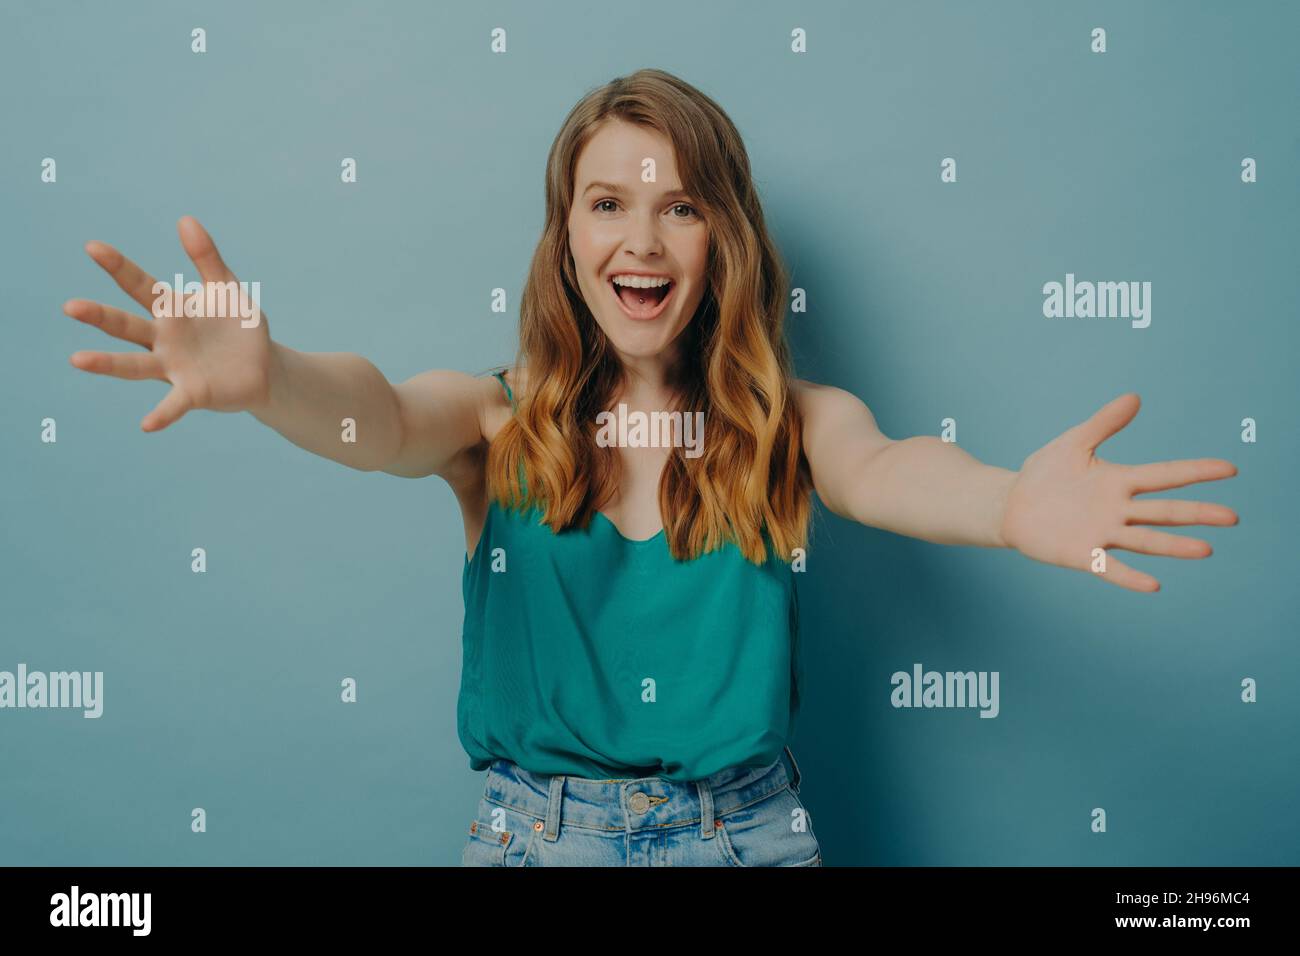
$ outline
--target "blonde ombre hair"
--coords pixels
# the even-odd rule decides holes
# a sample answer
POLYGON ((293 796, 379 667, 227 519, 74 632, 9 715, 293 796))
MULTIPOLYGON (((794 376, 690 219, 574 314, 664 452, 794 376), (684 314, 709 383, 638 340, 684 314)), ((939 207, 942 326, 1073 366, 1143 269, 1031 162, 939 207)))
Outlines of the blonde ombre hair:
POLYGON ((767 561, 766 531, 776 554, 789 563, 795 548, 807 544, 811 479, 801 448, 801 420, 792 394, 789 352, 783 328, 789 278, 766 226, 742 139, 730 119, 712 99, 668 72, 645 68, 590 92, 572 109, 552 145, 545 170, 545 224, 522 292, 518 364, 527 368, 527 394, 518 395, 519 408, 490 444, 487 463, 489 498, 518 508, 537 506, 553 531, 586 526, 617 490, 621 464, 615 448, 597 445, 597 414, 608 409, 622 380, 623 368, 580 293, 567 235, 577 158, 602 122, 615 118, 654 129, 672 141, 683 186, 709 227, 706 291, 698 309, 680 335, 682 361, 670 378, 680 408, 704 411, 708 434, 700 457, 687 458, 681 447, 672 447, 661 477, 658 498, 671 555, 685 561, 734 541, 748 561, 767 561))

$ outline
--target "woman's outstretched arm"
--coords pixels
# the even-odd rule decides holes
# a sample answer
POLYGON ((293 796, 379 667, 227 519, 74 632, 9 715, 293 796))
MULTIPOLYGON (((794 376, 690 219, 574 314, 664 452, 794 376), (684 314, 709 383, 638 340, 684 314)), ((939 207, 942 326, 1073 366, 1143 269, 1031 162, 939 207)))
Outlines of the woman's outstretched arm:
POLYGON ((938 543, 1012 548, 1037 561, 1093 572, 1111 583, 1137 591, 1158 591, 1159 581, 1126 565, 1108 553, 1111 548, 1182 558, 1203 558, 1213 551, 1206 541, 1141 528, 1134 525, 1235 525, 1238 516, 1226 506, 1194 501, 1133 499, 1133 495, 1234 476, 1238 469, 1222 459, 1198 459, 1129 466, 1098 459, 1094 449, 1133 420, 1141 403, 1134 392, 1120 396, 1025 459, 1019 472, 985 465, 954 444, 929 435, 894 441, 880 432, 870 411, 858 398, 840 389, 799 381, 794 388, 804 422, 804 449, 819 497, 832 512, 863 524, 938 543))
MULTIPOLYGON (((351 353, 302 353, 272 341, 265 315, 252 308, 236 313, 229 297, 217 300, 222 307, 209 312, 213 300, 195 295, 184 296, 185 309, 160 310, 156 280, 108 244, 91 241, 85 250, 152 319, 88 300, 70 299, 63 308, 68 315, 146 350, 138 352, 75 352, 69 362, 81 370, 127 379, 159 379, 173 387, 140 424, 148 433, 166 428, 191 410, 246 411, 305 450, 360 470, 382 470, 409 477, 446 473, 463 453, 481 441, 481 405, 492 386, 460 372, 430 370, 394 387, 367 359, 351 353)), ((205 287, 237 288, 238 280, 224 262, 210 236, 197 221, 187 216, 177 225, 182 245, 198 270, 205 287)))
POLYGON ((811 468, 816 492, 829 510, 852 521, 935 543, 992 547, 1004 546, 999 533, 998 504, 1015 477, 1015 472, 981 463, 957 445, 929 435, 893 440, 882 434, 870 409, 857 397, 841 389, 799 381, 796 390, 803 419, 803 447, 811 468))

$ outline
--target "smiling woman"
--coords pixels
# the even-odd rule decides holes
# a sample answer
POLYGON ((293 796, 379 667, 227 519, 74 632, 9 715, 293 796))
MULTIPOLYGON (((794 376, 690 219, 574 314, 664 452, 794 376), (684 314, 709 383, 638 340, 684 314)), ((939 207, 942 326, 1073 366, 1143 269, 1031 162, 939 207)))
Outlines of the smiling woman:
POLYGON ((571 111, 549 152, 546 220, 521 301, 520 351, 514 369, 498 374, 507 409, 485 414, 487 507, 476 549, 464 568, 466 606, 459 731, 473 768, 488 770, 484 796, 467 835, 465 865, 820 865, 820 849, 796 794, 799 775, 787 743, 799 705, 798 615, 790 555, 805 540, 810 491, 782 326, 785 272, 764 226, 739 135, 717 105, 674 76, 648 69, 592 92, 571 111))
POLYGON ((800 450, 800 426, 783 327, 787 273, 766 228, 740 135, 716 103, 671 75, 648 69, 592 92, 572 110, 550 150, 546 179, 547 215, 521 302, 520 348, 516 363, 532 379, 516 418, 506 420, 490 444, 486 469, 490 499, 536 506, 553 532, 584 526, 605 506, 632 510, 636 525, 663 525, 673 557, 686 560, 731 540, 747 560, 762 563, 771 552, 787 557, 805 541, 811 480, 800 450), (596 443, 597 413, 613 409, 621 398, 632 410, 702 412, 710 424, 709 440, 697 457, 621 455, 596 443))

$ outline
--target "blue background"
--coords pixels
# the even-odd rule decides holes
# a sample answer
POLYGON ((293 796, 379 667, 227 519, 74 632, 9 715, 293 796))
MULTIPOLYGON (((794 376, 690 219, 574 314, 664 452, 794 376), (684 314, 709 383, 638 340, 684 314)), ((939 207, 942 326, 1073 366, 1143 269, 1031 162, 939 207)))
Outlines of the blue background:
POLYGON ((860 395, 890 438, 934 433, 953 415, 961 446, 984 462, 1009 467, 1125 390, 1140 393, 1144 408, 1098 454, 1125 463, 1208 456, 1233 460, 1239 476, 1162 495, 1227 503, 1242 516, 1237 528, 1171 529, 1210 540, 1216 554, 1198 562, 1120 553, 1164 585, 1141 595, 1007 552, 935 545, 818 514, 808 571, 800 580, 807 687, 793 747, 826 864, 1300 864, 1300 707, 1295 574, 1297 175, 1300 8, 1290 3, 691 3, 569 3, 62 3, 0 7, 0 199, 5 347, 0 352, 0 669, 104 671, 104 717, 67 710, 0 710, 0 864, 456 864, 483 785, 456 741, 464 537, 454 496, 442 482, 355 472, 300 450, 249 416, 196 412, 158 435, 138 428, 167 385, 86 375, 66 362, 74 350, 131 348, 61 314, 68 297, 132 305, 81 249, 90 238, 111 242, 158 277, 195 273, 174 232, 180 215, 197 215, 241 280, 259 280, 273 337, 298 350, 361 352, 395 382, 435 366, 476 373, 514 357, 519 289, 541 227, 545 154, 567 111, 586 90, 646 65, 672 71, 717 99, 745 136, 771 226, 810 309, 789 319, 798 375, 860 395), (920 661, 927 669, 1000 671, 1001 714, 891 708, 889 675, 920 661), (1044 319, 1041 286, 1076 279, 1152 281, 1152 322, 1044 319), (359 680, 359 703, 340 705, 342 677, 359 680), (509 291, 510 315, 489 311, 494 286, 509 291), (340 183, 342 157, 358 159, 358 184, 340 183), (791 28, 808 30, 808 54, 790 53, 791 28), (1239 702, 1245 676, 1259 680, 1259 703, 1239 702), (495 26, 508 29, 508 54, 488 51, 495 26), (940 160, 957 158, 958 183, 939 182, 940 160), (1239 181, 1244 156, 1259 161, 1259 183, 1239 181), (208 53, 190 53, 192 27, 208 30, 208 53), (1244 416, 1259 421, 1258 444, 1240 442, 1244 416), (1094 26, 1107 28, 1108 53, 1089 52, 1094 26), (1089 812, 1106 808, 1108 833, 1091 834, 1089 812), (39 441, 44 417, 58 420, 58 444, 39 441), (207 808, 207 834, 189 831, 194 806, 207 808), (39 181, 45 156, 58 160, 57 184, 39 181), (207 574, 189 570, 195 546, 208 549, 207 574))

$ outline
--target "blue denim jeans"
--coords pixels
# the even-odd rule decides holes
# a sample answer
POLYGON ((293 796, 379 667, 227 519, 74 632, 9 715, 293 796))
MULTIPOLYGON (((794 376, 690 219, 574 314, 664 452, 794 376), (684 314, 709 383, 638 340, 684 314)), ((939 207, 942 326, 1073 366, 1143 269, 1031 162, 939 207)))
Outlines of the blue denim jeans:
POLYGON ((462 855, 463 866, 822 866, 820 847, 798 793, 800 776, 789 747, 782 753, 790 762, 789 772, 780 758, 768 768, 731 768, 689 783, 656 777, 597 779, 531 773, 506 760, 496 760, 488 767, 485 788, 462 855))

